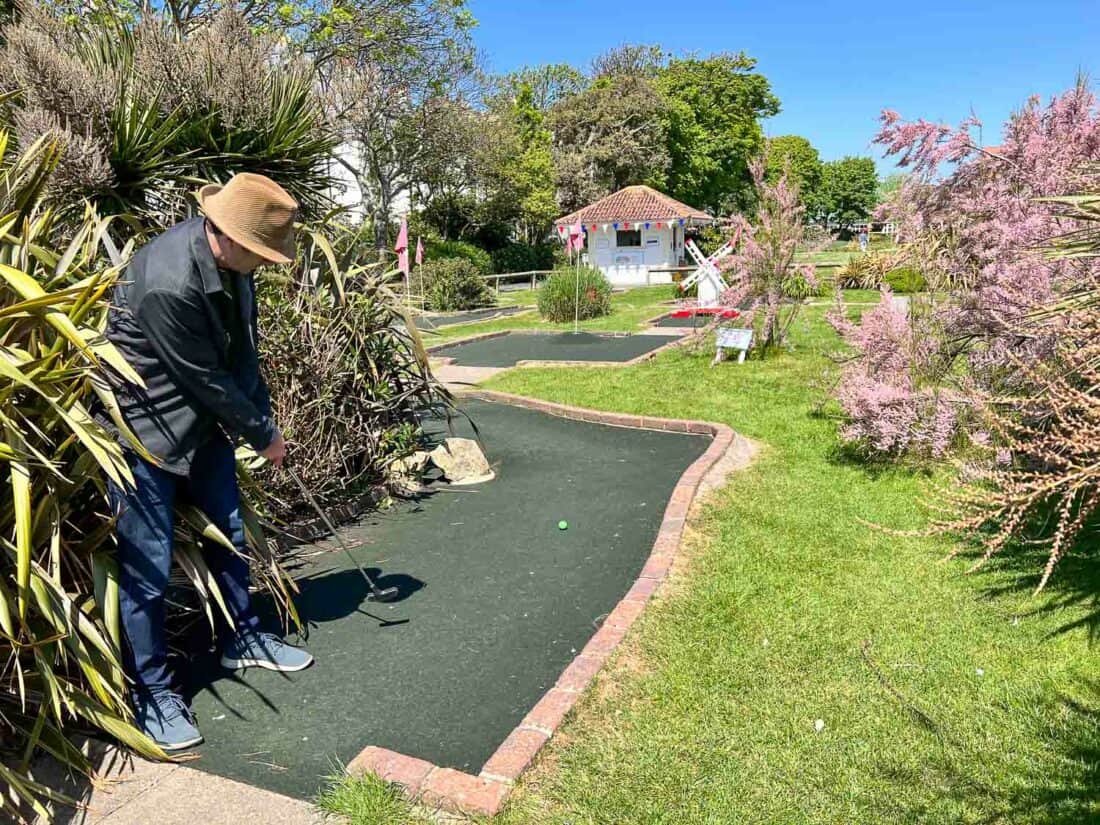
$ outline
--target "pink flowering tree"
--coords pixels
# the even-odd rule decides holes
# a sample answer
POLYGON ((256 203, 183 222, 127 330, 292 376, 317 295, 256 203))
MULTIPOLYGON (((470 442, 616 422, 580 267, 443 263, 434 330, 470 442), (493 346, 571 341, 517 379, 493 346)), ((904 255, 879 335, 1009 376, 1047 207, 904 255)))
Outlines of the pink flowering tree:
POLYGON ((1100 110, 1085 81, 1078 85, 1044 104, 1033 97, 1007 121, 1001 146, 984 148, 974 137, 978 121, 971 117, 955 128, 922 120, 904 122, 896 112, 884 111, 875 141, 912 173, 879 215, 896 222, 906 251, 930 283, 930 295, 912 300, 904 320, 886 305, 868 314, 860 329, 844 328, 843 312, 834 315, 841 333, 857 354, 845 368, 837 394, 848 420, 843 436, 872 450, 896 453, 916 450, 941 455, 969 419, 964 413, 975 398, 1016 392, 1025 373, 1018 363, 1041 363, 1055 350, 1057 331, 1027 332, 1026 319, 1057 296, 1100 279, 1097 260, 1052 256, 1042 249, 1045 240, 1074 231, 1076 220, 1043 199, 1095 189, 1100 175, 1100 110), (907 366, 884 369, 881 354, 902 342, 907 366))
POLYGON ((750 165, 755 186, 758 205, 755 224, 736 214, 732 220, 735 242, 734 252, 717 263, 730 287, 720 298, 722 305, 738 309, 745 326, 754 326, 757 351, 762 354, 787 343, 787 335, 805 298, 818 290, 813 265, 796 265, 795 255, 803 245, 805 233, 804 211, 797 187, 790 183, 786 172, 773 182, 766 181, 764 160, 760 157, 750 165))

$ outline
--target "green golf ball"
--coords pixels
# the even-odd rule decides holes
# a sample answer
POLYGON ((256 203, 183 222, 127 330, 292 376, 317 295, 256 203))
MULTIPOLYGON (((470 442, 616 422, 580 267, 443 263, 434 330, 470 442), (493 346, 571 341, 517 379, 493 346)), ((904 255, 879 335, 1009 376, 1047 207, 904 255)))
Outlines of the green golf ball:
POLYGON ((558 526, 559 530, 564 530, 568 529, 568 522, 564 520, 558 521, 558 526))

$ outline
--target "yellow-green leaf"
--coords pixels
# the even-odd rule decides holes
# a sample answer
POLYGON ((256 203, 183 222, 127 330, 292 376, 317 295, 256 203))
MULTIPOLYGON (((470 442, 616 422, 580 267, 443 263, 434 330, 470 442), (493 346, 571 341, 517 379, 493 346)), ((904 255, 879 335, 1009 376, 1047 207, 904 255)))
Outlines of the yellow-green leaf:
POLYGON ((30 596, 29 589, 33 548, 31 540, 32 532, 31 485, 30 474, 25 464, 18 460, 12 460, 9 464, 13 500, 12 503, 16 529, 15 544, 17 551, 16 578, 18 598, 18 612, 20 623, 25 623, 30 596))

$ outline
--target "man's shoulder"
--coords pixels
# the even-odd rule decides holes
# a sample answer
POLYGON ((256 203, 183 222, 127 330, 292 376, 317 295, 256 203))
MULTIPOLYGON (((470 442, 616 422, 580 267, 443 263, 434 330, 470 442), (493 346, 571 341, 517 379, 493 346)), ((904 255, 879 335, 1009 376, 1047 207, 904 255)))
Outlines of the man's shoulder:
POLYGON ((136 252, 129 265, 128 270, 132 281, 141 283, 143 291, 164 290, 183 293, 196 288, 199 284, 192 248, 192 241, 197 226, 201 224, 203 218, 193 218, 177 224, 159 235, 136 252))

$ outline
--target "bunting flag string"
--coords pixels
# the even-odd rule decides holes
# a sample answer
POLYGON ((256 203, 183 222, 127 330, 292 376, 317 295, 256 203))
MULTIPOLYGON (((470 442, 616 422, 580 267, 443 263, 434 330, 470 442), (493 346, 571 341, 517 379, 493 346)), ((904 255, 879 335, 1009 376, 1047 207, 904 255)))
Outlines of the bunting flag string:
POLYGON ((682 218, 668 221, 626 221, 607 223, 574 224, 572 227, 562 224, 557 225, 557 232, 563 240, 568 238, 571 233, 579 232, 584 233, 606 232, 613 230, 617 231, 621 229, 628 230, 655 229, 672 228, 678 224, 681 228, 686 225, 686 220, 682 218))

